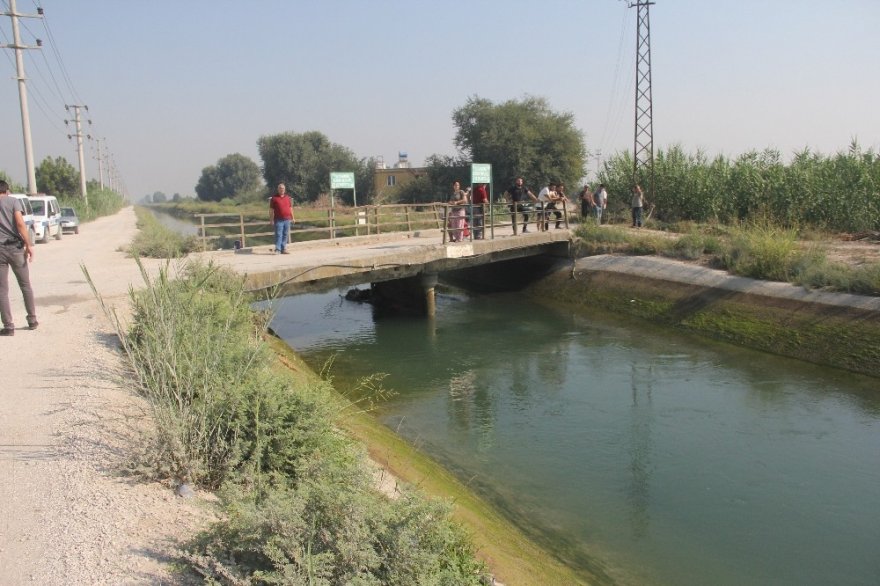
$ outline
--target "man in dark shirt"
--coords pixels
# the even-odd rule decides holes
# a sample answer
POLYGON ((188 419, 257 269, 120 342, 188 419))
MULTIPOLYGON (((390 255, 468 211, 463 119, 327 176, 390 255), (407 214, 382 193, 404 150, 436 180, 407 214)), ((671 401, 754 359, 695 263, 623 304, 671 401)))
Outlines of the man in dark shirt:
POLYGON ((9 299, 8 271, 11 267, 23 295, 27 316, 28 329, 35 329, 38 325, 35 309, 34 295, 30 283, 28 262, 33 261, 34 253, 23 217, 23 207, 19 200, 10 196, 8 183, 0 180, 0 317, 2 317, 2 329, 0 329, 0 336, 13 336, 15 331, 9 299))
POLYGON ((528 232, 527 226, 529 218, 528 209, 524 204, 530 198, 534 203, 538 199, 531 190, 523 185, 523 178, 518 177, 513 185, 505 192, 511 203, 510 207, 512 223, 514 233, 516 233, 516 216, 517 212, 523 212, 523 222, 522 233, 528 232))

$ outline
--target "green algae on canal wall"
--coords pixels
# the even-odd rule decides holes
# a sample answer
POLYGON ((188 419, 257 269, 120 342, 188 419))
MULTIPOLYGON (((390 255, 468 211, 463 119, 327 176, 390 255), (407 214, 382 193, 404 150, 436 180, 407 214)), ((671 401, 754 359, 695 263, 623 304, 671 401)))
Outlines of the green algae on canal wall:
POLYGON ((746 347, 877 377, 880 377, 880 313, 864 309, 835 306, 735 291, 607 271, 568 268, 558 271, 531 285, 527 292, 542 299, 582 306, 602 307, 602 311, 641 318, 660 325, 668 326, 746 347))

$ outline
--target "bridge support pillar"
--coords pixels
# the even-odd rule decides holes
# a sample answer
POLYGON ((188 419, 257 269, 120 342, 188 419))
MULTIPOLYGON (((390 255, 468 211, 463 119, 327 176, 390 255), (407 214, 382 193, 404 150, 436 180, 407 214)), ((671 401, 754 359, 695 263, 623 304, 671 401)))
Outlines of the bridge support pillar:
POLYGON ((420 273, 420 282, 424 291, 425 298, 426 312, 427 316, 431 318, 435 317, 436 313, 435 288, 438 282, 438 273, 420 273))

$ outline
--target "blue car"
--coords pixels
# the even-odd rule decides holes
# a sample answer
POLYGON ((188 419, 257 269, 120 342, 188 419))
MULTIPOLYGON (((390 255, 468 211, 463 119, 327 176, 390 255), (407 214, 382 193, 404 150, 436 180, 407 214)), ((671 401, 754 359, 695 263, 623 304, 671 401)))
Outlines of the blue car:
POLYGON ((75 234, 79 234, 79 220, 74 208, 70 207, 61 207, 61 214, 60 222, 62 231, 69 231, 75 234))

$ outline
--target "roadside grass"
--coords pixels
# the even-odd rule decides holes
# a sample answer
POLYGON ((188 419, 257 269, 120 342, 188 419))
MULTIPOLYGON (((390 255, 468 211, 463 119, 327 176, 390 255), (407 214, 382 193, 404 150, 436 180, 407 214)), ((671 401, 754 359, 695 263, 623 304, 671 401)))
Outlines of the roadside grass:
POLYGON ((243 278, 217 266, 181 262, 173 279, 168 264, 152 279, 139 262, 145 287, 130 293, 133 315, 124 325, 93 291, 116 329, 132 369, 134 387, 149 402, 155 432, 132 467, 132 472, 172 483, 191 483, 220 491, 221 520, 185 550, 183 560, 208 583, 369 584, 480 584, 488 576, 467 533, 449 517, 450 505, 405 488, 398 499, 389 499, 375 490, 363 448, 339 430, 335 422, 345 407, 326 381, 295 379, 280 365, 265 339, 269 314, 251 311, 251 296, 245 293, 243 278))
POLYGON ((80 222, 87 222, 100 217, 114 214, 127 205, 124 199, 117 193, 106 188, 104 189, 94 189, 89 191, 88 198, 88 206, 82 197, 63 197, 59 198, 59 204, 63 207, 74 207, 80 222))
POLYGON ((880 295, 880 263, 875 262, 854 266, 829 260, 821 242, 830 237, 821 231, 810 230, 803 233, 796 227, 781 227, 766 219, 759 218, 738 225, 730 226, 684 222, 663 226, 670 231, 661 235, 653 231, 641 231, 615 225, 599 227, 589 222, 580 225, 575 232, 578 239, 578 255, 612 254, 657 255, 689 261, 703 261, 734 274, 757 279, 787 282, 813 288, 870 295, 880 295))
POLYGON ((137 218, 137 226, 139 230, 126 251, 130 256, 148 258, 162 258, 169 259, 182 257, 189 253, 201 249, 198 240, 195 236, 184 236, 164 226, 148 211, 137 205, 135 211, 137 218))

